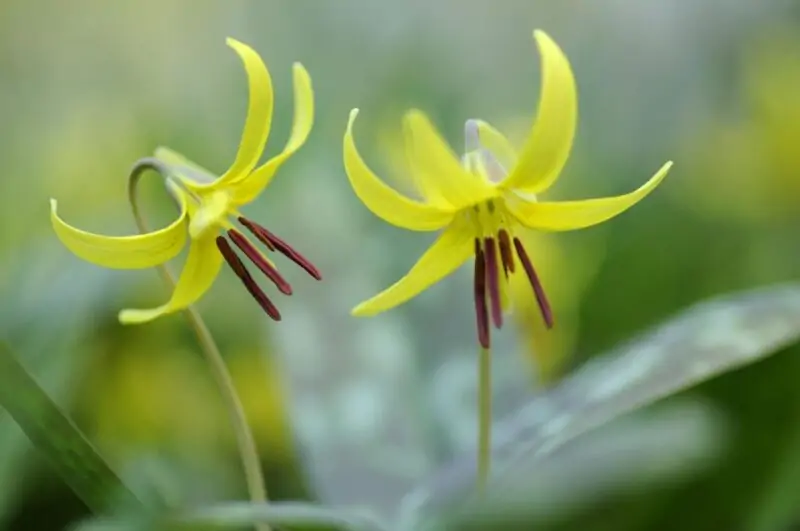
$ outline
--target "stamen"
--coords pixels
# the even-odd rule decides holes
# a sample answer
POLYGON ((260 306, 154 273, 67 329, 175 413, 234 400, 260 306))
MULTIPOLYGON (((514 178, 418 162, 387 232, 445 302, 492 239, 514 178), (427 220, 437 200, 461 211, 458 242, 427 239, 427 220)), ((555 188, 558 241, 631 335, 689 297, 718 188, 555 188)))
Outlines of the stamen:
POLYGON ((240 223, 253 233, 259 240, 272 250, 276 249, 304 270, 311 276, 317 280, 322 280, 321 273, 312 263, 283 240, 263 227, 243 217, 238 217, 240 223))
POLYGON ((498 234, 499 240, 498 242, 500 251, 501 259, 506 276, 507 278, 509 273, 515 273, 515 263, 509 236, 505 229, 501 229, 498 234))
POLYGON ((246 228, 260 241, 271 251, 276 251, 275 246, 272 241, 260 231, 267 231, 262 227, 244 217, 239 217, 238 219, 241 224, 246 228))
POLYGON ((269 317, 276 321, 281 321, 281 316, 277 308, 260 288, 247 270, 244 264, 235 253, 233 249, 228 242, 223 236, 217 236, 216 243, 218 248, 226 261, 240 279, 248 291, 259 304, 269 317))
POLYGON ((514 246, 527 275, 532 286, 543 318, 548 329, 552 328, 554 324, 552 310, 545 294, 544 289, 521 241, 515 237, 514 240, 514 246))
POLYGON ((234 229, 229 229, 227 232, 233 242, 279 289, 283 293, 287 295, 292 295, 292 289, 288 282, 282 277, 275 267, 271 265, 251 243, 244 235, 234 229))
POLYGON ((474 289, 474 299, 477 323, 477 330, 479 342, 484 349, 490 349, 490 334, 488 314, 486 300, 486 271, 485 262, 480 240, 476 238, 475 243, 474 289))
POLYGON ((492 319, 495 325, 498 329, 502 327, 503 318, 499 287, 499 275, 497 259, 497 253, 494 238, 484 238, 484 249, 486 265, 486 275, 488 283, 489 301, 490 299, 492 319))

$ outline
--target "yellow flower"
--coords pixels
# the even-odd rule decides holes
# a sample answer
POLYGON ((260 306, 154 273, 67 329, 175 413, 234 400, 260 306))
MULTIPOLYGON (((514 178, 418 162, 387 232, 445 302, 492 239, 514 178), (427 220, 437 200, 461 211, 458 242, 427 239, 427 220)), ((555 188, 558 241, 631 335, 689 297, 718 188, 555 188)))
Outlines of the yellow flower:
POLYGON ((352 130, 358 109, 352 110, 344 138, 343 151, 345 170, 356 194, 375 215, 396 226, 417 231, 444 230, 436 241, 404 277, 383 292, 357 306, 352 313, 358 316, 374 315, 404 303, 458 268, 471 256, 475 256, 474 290, 479 342, 485 348, 490 347, 489 316, 498 329, 502 324, 503 310, 508 307, 507 285, 509 275, 516 272, 516 256, 529 280, 546 323, 553 326, 550 307, 531 261, 521 241, 513 231, 519 226, 548 231, 563 231, 584 228, 606 221, 631 207, 656 187, 666 175, 672 163, 668 162, 646 183, 637 190, 622 196, 569 202, 542 202, 536 196, 551 186, 559 175, 571 150, 577 117, 576 87, 569 63, 561 50, 544 32, 536 30, 534 34, 542 59, 542 85, 537 119, 520 153, 516 153, 506 138, 486 122, 472 119, 465 122, 466 153, 461 160, 452 151, 426 116, 419 110, 410 110, 404 117, 404 134, 414 180, 422 201, 416 201, 402 195, 382 182, 363 161, 355 146, 352 130))
POLYGON ((229 38, 226 43, 241 57, 248 77, 249 103, 241 141, 234 162, 226 172, 218 177, 168 148, 159 147, 154 156, 171 169, 166 185, 180 207, 180 215, 169 226, 143 235, 115 237, 89 233, 69 225, 58 216, 56 200, 51 199, 51 221, 57 235, 64 245, 79 257, 101 266, 122 269, 147 268, 163 264, 177 256, 189 241, 189 250, 186 262, 170 300, 153 309, 125 309, 118 317, 122 323, 142 323, 185 308, 195 302, 209 289, 219 272, 224 258, 240 278, 248 290, 270 317, 278 321, 281 316, 274 305, 257 284, 222 232, 285 294, 291 294, 291 288, 278 272, 274 264, 232 225, 234 218, 269 249, 284 254, 317 279, 321 278, 317 269, 281 239, 241 214, 239 208, 255 199, 271 181, 279 167, 305 143, 313 123, 313 93, 308 73, 301 64, 295 63, 293 69, 295 112, 291 134, 282 152, 256 168, 267 141, 273 110, 273 90, 269 72, 258 54, 249 46, 229 38))

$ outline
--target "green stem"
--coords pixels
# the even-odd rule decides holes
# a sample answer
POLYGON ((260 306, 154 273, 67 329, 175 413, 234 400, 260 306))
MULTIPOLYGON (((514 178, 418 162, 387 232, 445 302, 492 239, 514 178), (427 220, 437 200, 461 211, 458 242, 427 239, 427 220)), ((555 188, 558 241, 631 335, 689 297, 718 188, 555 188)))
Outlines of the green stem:
MULTIPOLYGON (((250 498, 255 503, 267 503, 267 491, 256 444, 248 423, 243 406, 238 396, 232 379, 219 349, 212 335, 201 316, 193 306, 188 306, 184 312, 198 339, 201 348, 224 401, 235 434, 250 498)), ((150 168, 166 179, 170 177, 170 169, 156 158, 142 158, 134 165, 129 178, 129 199, 138 230, 143 233, 148 231, 136 199, 136 189, 140 176, 150 168)), ((175 290, 176 280, 165 265, 163 264, 157 267, 159 272, 170 291, 175 290)), ((271 530, 266 524, 260 524, 255 528, 262 531, 271 530)))
POLYGON ((490 474, 491 456, 492 401, 491 370, 491 350, 487 348, 481 348, 479 354, 478 408, 478 451, 477 474, 478 488, 480 493, 484 492, 490 474))

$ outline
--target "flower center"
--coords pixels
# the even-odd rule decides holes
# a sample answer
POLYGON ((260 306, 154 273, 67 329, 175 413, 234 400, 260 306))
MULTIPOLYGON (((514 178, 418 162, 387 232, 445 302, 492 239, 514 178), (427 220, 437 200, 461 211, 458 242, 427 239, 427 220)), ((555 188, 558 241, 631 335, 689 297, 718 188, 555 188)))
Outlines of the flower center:
POLYGON ((190 212, 190 218, 189 231, 190 235, 194 240, 206 234, 209 229, 216 229, 220 228, 231 209, 231 195, 226 191, 220 189, 200 198, 199 205, 195 206, 194 212, 190 212))
POLYGON ((505 205, 505 198, 496 198, 471 207, 465 213, 473 227, 475 252, 474 297, 479 341, 484 348, 490 348, 490 329, 492 324, 498 329, 502 327, 504 310, 510 309, 510 300, 508 294, 509 277, 517 271, 516 264, 518 260, 530 283, 544 320, 548 328, 553 327, 553 318, 550 306, 539 278, 521 240, 513 234, 512 218, 505 205))
POLYGON ((505 206, 505 202, 503 198, 495 198, 473 206, 467 211, 467 215, 474 228, 475 233, 481 236, 494 236, 503 228, 510 228, 510 223, 512 219, 505 206))

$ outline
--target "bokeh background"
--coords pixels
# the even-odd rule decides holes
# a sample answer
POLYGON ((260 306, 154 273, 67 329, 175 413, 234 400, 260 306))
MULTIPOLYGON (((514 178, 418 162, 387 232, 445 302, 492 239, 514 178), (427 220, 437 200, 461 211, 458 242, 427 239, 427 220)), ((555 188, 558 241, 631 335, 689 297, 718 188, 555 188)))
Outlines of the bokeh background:
MULTIPOLYGON (((0 224, 0 332, 29 369, 131 484, 180 506, 246 497, 230 428, 191 331, 179 314, 136 328, 116 323, 119 308, 157 305, 167 296, 155 271, 108 271, 80 261, 58 244, 49 223, 48 198, 57 198, 64 219, 88 230, 125 235, 136 230, 126 202, 126 174, 135 160, 166 144, 216 172, 226 168, 236 149, 247 98, 242 64, 223 42, 230 35, 255 47, 268 64, 275 83, 276 108, 268 155, 279 151, 292 121, 291 64, 300 60, 312 74, 318 111, 311 138, 246 214, 291 242, 322 269, 325 279, 318 284, 288 264, 282 269, 296 290, 291 298, 275 296, 285 320, 277 325, 266 318, 229 271, 198 305, 225 354, 255 430, 272 498, 390 507, 417 478, 473 445, 476 356, 469 267, 393 312, 368 319, 351 318, 348 309, 401 277, 434 237, 397 230, 376 219, 354 196, 342 169, 341 140, 350 108, 362 108, 355 137, 367 161, 388 181, 402 186, 399 139, 401 112, 412 106, 427 111, 454 146, 461 146, 463 121, 474 116, 488 120, 517 141, 523 139, 536 109, 540 62, 530 32, 542 28, 560 44, 572 62, 579 86, 579 129, 573 156, 549 198, 581 198, 624 193, 644 182, 667 159, 676 164, 660 188, 631 211, 599 227, 567 234, 524 236, 556 310, 557 327, 545 332, 525 283, 517 285, 515 320, 502 333, 495 352, 496 413, 501 416, 592 357, 688 306, 713 295, 794 279, 800 270, 800 6, 797 2, 728 0, 638 2, 633 0, 238 1, 38 2, 7 0, 0 3, 0 224)), ((631 511, 609 529, 756 529, 732 524, 755 521, 800 484, 777 475, 799 463, 800 364, 784 355, 696 391, 709 397, 741 429, 723 463, 628 500, 631 511)), ((60 529, 88 513, 7 418, 0 431, 0 529, 60 529)), ((151 223, 166 222, 174 212, 156 176, 143 185, 151 223)))

